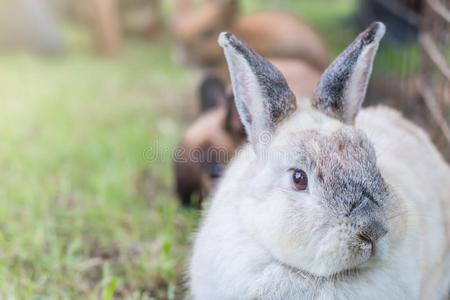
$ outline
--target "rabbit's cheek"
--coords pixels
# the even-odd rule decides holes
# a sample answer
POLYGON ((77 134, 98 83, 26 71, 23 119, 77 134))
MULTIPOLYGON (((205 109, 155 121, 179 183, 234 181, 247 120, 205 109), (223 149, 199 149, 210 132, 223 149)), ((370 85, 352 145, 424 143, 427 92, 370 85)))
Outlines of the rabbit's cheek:
POLYGON ((371 246, 359 244, 353 237, 353 232, 352 232, 346 228, 338 228, 336 229, 331 229, 325 237, 312 248, 308 249, 311 258, 310 262, 306 265, 305 270, 317 276, 330 276, 348 270, 356 268, 367 261, 371 256, 371 246))
POLYGON ((239 210, 240 218, 245 229, 257 240, 267 248, 271 248, 271 245, 277 244, 280 234, 283 234, 284 223, 287 207, 287 202, 282 199, 276 199, 279 201, 274 201, 271 199, 261 199, 253 197, 246 197, 241 202, 239 210))
POLYGON ((272 250, 274 257, 278 260, 286 264, 307 272, 316 276, 332 276, 350 270, 366 267, 367 262, 371 263, 376 260, 385 255, 387 250, 387 242, 384 238, 377 243, 377 250, 375 255, 370 244, 363 243, 356 238, 356 232, 354 227, 350 225, 338 225, 322 224, 314 228, 305 227, 304 230, 297 230, 296 235, 285 230, 285 234, 279 240, 277 245, 272 250))
POLYGON ((268 250, 275 259, 293 267, 303 269, 309 262, 315 258, 316 250, 319 246, 321 242, 321 236, 316 233, 324 226, 323 220, 327 218, 322 214, 323 210, 317 203, 308 199, 294 199, 289 199, 283 191, 273 191, 266 200, 257 200, 250 198, 242 201, 240 212, 242 222, 245 228, 264 248, 268 250))

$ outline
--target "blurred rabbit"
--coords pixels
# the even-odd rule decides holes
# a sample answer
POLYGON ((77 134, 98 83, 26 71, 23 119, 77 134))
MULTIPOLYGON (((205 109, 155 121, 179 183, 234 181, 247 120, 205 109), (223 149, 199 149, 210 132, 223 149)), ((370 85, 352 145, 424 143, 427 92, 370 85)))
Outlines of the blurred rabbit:
POLYGON ((178 12, 174 22, 173 30, 178 43, 177 54, 181 60, 205 69, 215 72, 228 82, 229 78, 225 62, 220 48, 216 42, 217 37, 220 32, 227 30, 244 39, 263 56, 275 58, 291 58, 300 59, 321 70, 326 65, 326 51, 320 38, 312 28, 298 18, 283 12, 271 11, 261 11, 242 16, 238 15, 238 0, 214 1, 205 1, 200 7, 195 9, 191 8, 190 2, 185 0, 178 0, 178 12))
POLYGON ((209 74, 203 81, 200 88, 200 105, 202 113, 198 119, 188 127, 182 138, 180 145, 177 150, 177 154, 175 162, 176 188, 181 204, 185 207, 192 206, 192 197, 197 197, 198 207, 200 207, 203 199, 207 196, 229 161, 233 156, 235 151, 245 139, 245 134, 236 109, 231 92, 227 92, 224 84, 221 79, 209 74))
MULTIPOLYGON (((234 103, 231 91, 227 91, 225 85, 221 79, 213 75, 208 75, 203 81, 200 87, 200 105, 202 114, 186 131, 177 150, 177 158, 175 162, 176 190, 182 205, 186 207, 191 205, 193 197, 197 197, 199 207, 203 199, 207 197, 224 171, 229 161, 234 155, 236 150, 243 142, 246 136, 234 103)), ((306 97, 311 97, 315 87, 321 75, 315 69, 300 61, 285 59, 270 60, 286 74, 286 78, 297 94, 306 97)))
POLYGON ((374 23, 361 33, 325 71, 316 88, 312 106, 298 107, 295 96, 280 71, 231 34, 220 34, 219 43, 224 49, 230 70, 236 104, 250 142, 234 159, 219 185, 196 239, 190 267, 190 289, 194 299, 443 299, 448 297, 450 282, 449 226, 450 212, 450 169, 424 132, 391 109, 380 107, 360 110, 379 43, 385 31, 383 23, 374 23))
POLYGON ((202 82, 199 89, 200 109, 201 113, 211 109, 217 108, 219 105, 227 102, 227 98, 225 86, 224 82, 216 76, 212 75, 207 75, 202 82))

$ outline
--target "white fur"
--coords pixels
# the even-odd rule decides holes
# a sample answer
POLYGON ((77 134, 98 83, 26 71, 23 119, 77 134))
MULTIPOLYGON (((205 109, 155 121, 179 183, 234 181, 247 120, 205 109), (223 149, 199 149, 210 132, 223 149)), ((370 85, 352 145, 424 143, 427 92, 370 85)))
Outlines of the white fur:
MULTIPOLYGON (((398 209, 402 213, 391 220, 389 233, 383 238, 384 248, 375 262, 368 262, 369 268, 357 275, 333 280, 307 276, 295 266, 300 266, 314 274, 327 274, 327 267, 335 270, 339 263, 339 257, 323 262, 308 262, 308 257, 298 257, 289 251, 299 246, 318 245, 325 248, 330 245, 330 256, 338 240, 331 240, 324 244, 310 240, 297 241, 295 237, 284 241, 280 235, 288 221, 285 217, 285 202, 280 195, 279 205, 270 201, 254 202, 255 196, 284 191, 272 187, 285 186, 288 180, 275 171, 284 158, 265 165, 259 165, 252 148, 247 145, 231 164, 206 213, 195 240, 190 269, 190 289, 194 299, 415 299, 443 299, 448 296, 450 277, 449 237, 450 199, 450 170, 424 132, 390 109, 380 107, 362 110, 355 121, 355 127, 363 131, 373 144, 377 155, 377 164, 383 178, 396 194, 398 209), (282 248, 271 243, 285 242, 282 248), (260 220, 273 220, 271 224, 260 220)), ((295 133, 311 128, 322 132, 334 132, 345 125, 320 113, 311 107, 306 107, 293 114, 279 129, 273 139, 274 147, 289 144, 295 133)), ((321 219, 320 210, 314 208, 314 204, 304 205, 304 217, 321 219)), ((315 232, 321 228, 304 228, 305 232, 315 232)), ((314 201, 302 201, 310 204, 314 201)), ((310 239, 315 235, 306 235, 310 239)))

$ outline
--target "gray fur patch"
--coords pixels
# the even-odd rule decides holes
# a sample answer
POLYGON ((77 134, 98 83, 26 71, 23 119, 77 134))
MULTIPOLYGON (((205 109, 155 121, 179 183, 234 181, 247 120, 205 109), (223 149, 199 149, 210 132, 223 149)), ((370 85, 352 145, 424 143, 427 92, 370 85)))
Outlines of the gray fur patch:
POLYGON ((342 128, 329 136, 320 134, 315 131, 306 131, 298 133, 295 139, 299 148, 298 152, 302 162, 320 183, 321 204, 338 217, 344 216, 355 219, 363 226, 372 218, 377 218, 377 214, 384 205, 389 196, 389 191, 376 165, 376 155, 373 147, 364 133, 356 129, 342 128))

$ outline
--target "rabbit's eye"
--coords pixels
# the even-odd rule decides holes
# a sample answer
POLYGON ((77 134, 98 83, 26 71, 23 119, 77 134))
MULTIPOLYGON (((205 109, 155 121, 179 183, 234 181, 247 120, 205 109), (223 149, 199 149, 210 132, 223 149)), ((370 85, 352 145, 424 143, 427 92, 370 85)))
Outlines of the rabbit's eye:
POLYGON ((298 169, 294 169, 292 174, 292 178, 294 185, 295 189, 298 191, 302 191, 307 189, 308 183, 307 173, 302 170, 298 169))

